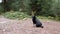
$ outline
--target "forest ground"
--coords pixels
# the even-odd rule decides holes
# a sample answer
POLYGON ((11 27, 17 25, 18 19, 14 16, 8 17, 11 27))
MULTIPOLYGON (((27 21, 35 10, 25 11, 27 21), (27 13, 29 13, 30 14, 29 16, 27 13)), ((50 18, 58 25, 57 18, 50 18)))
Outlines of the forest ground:
POLYGON ((2 16, 0 16, 0 34, 60 34, 60 22, 58 21, 51 20, 41 19, 40 20, 42 23, 44 27, 45 28, 40 28, 34 27, 32 22, 31 18, 28 18, 24 20, 16 20, 8 19, 2 16))

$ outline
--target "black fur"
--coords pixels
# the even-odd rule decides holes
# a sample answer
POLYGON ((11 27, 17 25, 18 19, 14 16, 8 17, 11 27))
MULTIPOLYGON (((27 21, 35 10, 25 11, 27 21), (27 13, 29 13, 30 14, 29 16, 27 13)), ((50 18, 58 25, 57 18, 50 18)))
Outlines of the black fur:
POLYGON ((36 24, 36 17, 34 15, 32 18, 33 24, 36 24))
POLYGON ((43 28, 42 24, 34 15, 32 18, 33 24, 36 24, 36 27, 40 27, 43 28))

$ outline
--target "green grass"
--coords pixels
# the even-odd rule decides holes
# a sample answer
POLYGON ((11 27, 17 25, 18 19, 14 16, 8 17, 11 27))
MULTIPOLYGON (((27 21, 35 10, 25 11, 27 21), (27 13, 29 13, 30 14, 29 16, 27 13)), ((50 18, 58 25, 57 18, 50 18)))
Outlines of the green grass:
POLYGON ((30 17, 31 16, 29 16, 26 14, 25 13, 16 11, 17 12, 7 12, 3 15, 7 18, 12 19, 17 19, 18 20, 30 17))
MULTIPOLYGON (((7 18, 11 19, 15 19, 20 20, 26 18, 30 18, 32 17, 26 14, 26 13, 15 11, 16 12, 12 11, 14 12, 7 12, 4 14, 3 15, 7 18)), ((40 16, 36 17, 40 19, 48 19, 48 17, 40 16)))
MULTIPOLYGON (((7 12, 4 14, 3 15, 7 18, 11 19, 15 19, 19 20, 27 18, 31 18, 32 17, 26 14, 26 13, 15 11, 16 12, 12 11, 14 12, 7 12)), ((58 17, 56 18, 49 16, 48 17, 42 16, 37 16, 37 18, 41 19, 45 19, 50 20, 48 19, 56 20, 60 20, 60 16, 58 19, 58 17)))
POLYGON ((39 19, 54 19, 54 17, 48 16, 49 17, 42 16, 38 16, 39 19))

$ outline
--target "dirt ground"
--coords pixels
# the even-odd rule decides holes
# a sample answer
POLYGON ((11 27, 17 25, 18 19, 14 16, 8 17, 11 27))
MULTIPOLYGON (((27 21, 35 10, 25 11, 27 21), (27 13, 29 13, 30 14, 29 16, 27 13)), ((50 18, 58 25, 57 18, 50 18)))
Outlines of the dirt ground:
POLYGON ((60 34, 60 22, 51 20, 40 20, 42 23, 44 27, 45 28, 39 28, 33 27, 33 24, 31 18, 27 18, 26 20, 13 20, 2 17, 0 17, 0 34, 60 34))

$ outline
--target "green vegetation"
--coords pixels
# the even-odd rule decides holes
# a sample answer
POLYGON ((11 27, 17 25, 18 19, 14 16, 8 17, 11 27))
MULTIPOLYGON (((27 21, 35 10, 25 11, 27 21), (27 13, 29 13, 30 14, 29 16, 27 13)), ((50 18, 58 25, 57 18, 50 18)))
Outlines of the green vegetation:
POLYGON ((8 1, 4 0, 3 1, 5 2, 0 3, 0 14, 4 14, 4 16, 11 19, 16 19, 14 18, 18 19, 22 19, 26 17, 27 19, 27 17, 31 17, 32 7, 32 5, 35 4, 37 6, 33 8, 36 10, 36 14, 34 15, 38 16, 43 19, 44 18, 49 19, 60 20, 60 0, 7 0, 8 1), (34 3, 36 1, 37 1, 37 4, 34 3), (13 12, 11 12, 12 9, 13 12), (33 4, 31 3, 33 2, 33 4), (35 9, 36 7, 37 9, 35 9), (38 8, 39 8, 40 9, 38 9, 38 8), (42 16, 43 16, 43 17, 42 18, 42 16))
MULTIPOLYGON (((32 17, 26 14, 26 13, 15 11, 16 12, 12 11, 14 12, 7 12, 4 14, 3 14, 6 18, 19 20, 26 18, 27 20, 27 18, 31 18, 32 17)), ((37 16, 37 18, 42 19, 49 19, 56 20, 60 20, 59 17, 55 18, 50 16, 46 17, 47 16, 37 16)))
POLYGON ((16 11, 14 12, 7 12, 3 15, 6 17, 12 19, 17 19, 18 20, 30 17, 31 16, 29 16, 26 14, 22 12, 18 12, 16 11))

